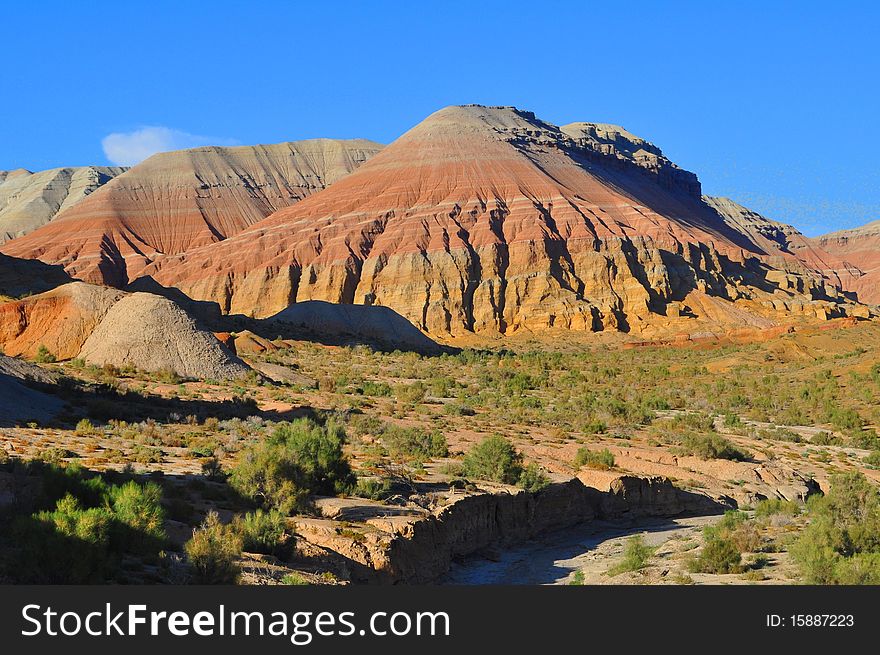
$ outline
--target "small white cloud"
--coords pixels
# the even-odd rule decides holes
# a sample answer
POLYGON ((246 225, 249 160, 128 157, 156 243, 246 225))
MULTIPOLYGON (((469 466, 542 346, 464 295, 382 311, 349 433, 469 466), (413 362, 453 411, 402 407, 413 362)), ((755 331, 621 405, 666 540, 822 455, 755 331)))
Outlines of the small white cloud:
POLYGON ((102 146, 106 157, 111 163, 121 166, 132 166, 142 161, 155 153, 190 148, 207 145, 234 145, 235 141, 228 139, 196 135, 183 131, 161 126, 146 126, 127 133, 111 133, 102 139, 102 146))

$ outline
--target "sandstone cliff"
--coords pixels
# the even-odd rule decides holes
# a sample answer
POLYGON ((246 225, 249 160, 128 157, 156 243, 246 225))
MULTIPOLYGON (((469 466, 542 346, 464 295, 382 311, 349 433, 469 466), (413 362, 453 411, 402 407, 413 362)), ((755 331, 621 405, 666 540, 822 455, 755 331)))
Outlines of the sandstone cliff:
POLYGON ((615 481, 610 492, 602 492, 584 485, 577 479, 552 484, 535 494, 514 488, 447 497, 433 510, 395 512, 388 508, 376 508, 380 515, 355 524, 346 520, 351 517, 335 508, 334 520, 297 518, 297 534, 311 543, 328 549, 343 557, 354 581, 392 583, 428 583, 445 574, 454 559, 527 540, 549 531, 569 527, 596 519, 719 513, 726 507, 707 497, 682 491, 674 487, 668 479, 624 476, 615 481))
POLYGON ((846 282, 845 287, 858 295, 860 301, 880 305, 880 221, 876 221, 858 228, 840 231, 820 236, 813 240, 822 249, 839 257, 852 266, 858 268, 861 274, 846 282))
POLYGON ((227 238, 281 208, 294 204, 347 174, 380 150, 381 145, 365 140, 319 139, 270 145, 231 147, 205 147, 157 154, 124 173, 81 202, 59 214, 56 220, 39 230, 5 245, 3 251, 9 254, 63 265, 70 274, 84 281, 122 286, 134 277, 154 258, 162 254, 173 254, 227 238))
POLYGON ((53 169, 34 173, 21 168, 13 171, 0 171, 0 243, 25 235, 51 221, 60 213, 75 205, 106 183, 127 169, 119 167, 107 167, 86 166, 53 169))
POLYGON ((798 318, 823 319, 847 314, 852 308, 822 271, 802 265, 800 272, 778 269, 771 263, 778 255, 701 199, 697 177, 672 165, 656 147, 614 126, 575 123, 562 130, 518 109, 466 106, 444 108, 416 126, 349 176, 296 205, 281 210, 230 239, 173 256, 160 257, 143 271, 164 286, 176 287, 195 299, 216 301, 225 312, 269 317, 296 302, 319 300, 390 307, 431 336, 495 335, 552 329, 696 332, 716 326, 765 326, 798 318))

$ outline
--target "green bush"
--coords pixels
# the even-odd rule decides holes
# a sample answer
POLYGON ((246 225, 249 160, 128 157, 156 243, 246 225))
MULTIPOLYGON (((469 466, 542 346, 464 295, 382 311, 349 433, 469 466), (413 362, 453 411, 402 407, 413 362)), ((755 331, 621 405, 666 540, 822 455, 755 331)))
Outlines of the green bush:
POLYGON ((76 424, 75 431, 75 435, 82 437, 96 436, 102 433, 101 431, 93 425, 91 421, 87 418, 83 418, 76 424))
POLYGON ((383 500, 391 495, 392 484, 390 480, 386 478, 379 478, 381 479, 371 478, 359 477, 354 492, 356 496, 373 500, 383 500))
POLYGON ((462 471, 464 476, 508 484, 516 484, 522 475, 523 467, 522 456, 515 448, 511 442, 499 435, 492 435, 473 447, 465 456, 462 463, 462 471))
POLYGON ((417 427, 404 428, 389 424, 385 426, 382 435, 382 440, 392 457, 400 459, 421 461, 432 458, 445 457, 448 453, 448 446, 446 438, 439 431, 427 431, 417 427))
POLYGON ((751 454, 739 448, 729 440, 717 434, 689 434, 683 438, 680 450, 684 454, 693 455, 705 460, 712 459, 723 459, 741 461, 747 461, 751 454))
POLYGON ((210 512, 199 528, 193 531, 193 536, 184 546, 191 570, 192 581, 196 584, 234 584, 238 581, 240 570, 237 561, 241 554, 244 540, 231 526, 222 524, 216 512, 210 512))
POLYGON ((584 466, 595 469, 604 469, 609 470, 615 467, 615 459, 613 453, 606 448, 600 451, 593 451, 585 447, 580 447, 577 452, 574 461, 574 466, 578 469, 584 466))
POLYGON ((534 493, 544 488, 551 483, 548 477, 537 464, 531 462, 522 469, 517 485, 527 491, 534 493))
POLYGON ((368 396, 388 397, 392 395, 392 388, 387 384, 383 382, 365 381, 360 387, 362 394, 368 396))
POLYGON ((256 511, 237 517, 233 523, 235 529, 242 538, 243 547, 244 551, 275 555, 284 558, 288 553, 290 541, 290 535, 287 530, 285 518, 281 513, 275 510, 265 511, 258 509, 256 511))
POLYGON ((35 361, 38 363, 53 363, 57 361, 56 356, 50 352, 44 344, 40 344, 35 357, 35 361))
POLYGON ((150 482, 143 485, 130 481, 121 486, 111 487, 108 500, 118 525, 117 532, 121 545, 126 551, 144 554, 159 551, 165 539, 164 525, 165 512, 161 504, 162 490, 157 484, 150 482))
POLYGON ((796 516, 800 514, 801 508, 796 502, 782 499, 767 499, 758 502, 755 507, 755 516, 761 518, 776 515, 796 516))
POLYGON ((806 509, 811 521, 791 548, 792 557, 798 564, 806 582, 813 584, 880 584, 880 494, 861 472, 834 475, 829 493, 825 497, 811 496, 806 509))
POLYGON ((608 570, 608 575, 615 576, 625 572, 632 572, 640 570, 646 566, 650 558, 654 553, 656 549, 645 544, 644 539, 642 535, 634 535, 628 539, 624 551, 623 560, 617 565, 608 570))
POLYGON ((285 514, 308 507, 309 496, 339 494, 350 490, 354 482, 354 477, 342 449, 345 438, 344 428, 332 422, 322 426, 309 419, 300 419, 293 422, 279 425, 269 439, 244 449, 229 478, 229 482, 239 493, 256 501, 267 508, 274 508, 285 514))
POLYGON ((717 535, 707 540, 700 554, 690 565, 691 572, 726 574, 742 572, 742 556, 740 551, 732 540, 728 537, 717 535))
POLYGON ((59 466, 40 462, 30 462, 19 466, 17 474, 38 480, 40 489, 36 504, 41 511, 15 518, 12 525, 14 552, 4 564, 9 578, 18 582, 74 584, 105 582, 119 572, 124 557, 132 555, 154 560, 165 544, 164 511, 161 505, 161 489, 153 483, 140 485, 132 481, 120 486, 107 484, 101 476, 90 474, 78 465, 59 466))

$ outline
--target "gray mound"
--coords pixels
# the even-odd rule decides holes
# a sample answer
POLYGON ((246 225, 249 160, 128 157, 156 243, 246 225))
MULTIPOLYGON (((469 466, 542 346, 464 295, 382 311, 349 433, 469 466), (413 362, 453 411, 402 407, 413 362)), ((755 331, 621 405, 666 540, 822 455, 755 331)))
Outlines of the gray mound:
POLYGON ((63 405, 62 401, 50 395, 25 386, 24 381, 49 383, 55 380, 52 376, 33 364, 12 358, 0 354, 0 426, 15 426, 31 420, 42 421, 49 421, 60 411, 63 405))
POLYGON ((99 365, 110 364, 118 366, 130 365, 145 371, 171 370, 181 377, 192 379, 233 379, 243 377, 250 369, 211 333, 199 329, 193 319, 179 306, 166 298, 146 293, 134 293, 123 298, 110 308, 100 323, 84 343, 79 356, 88 363, 99 365))
POLYGON ((389 307, 347 304, 337 304, 315 300, 295 303, 265 321, 286 324, 305 330, 317 336, 344 337, 351 337, 386 347, 407 350, 432 351, 437 349, 438 345, 402 316, 389 307))

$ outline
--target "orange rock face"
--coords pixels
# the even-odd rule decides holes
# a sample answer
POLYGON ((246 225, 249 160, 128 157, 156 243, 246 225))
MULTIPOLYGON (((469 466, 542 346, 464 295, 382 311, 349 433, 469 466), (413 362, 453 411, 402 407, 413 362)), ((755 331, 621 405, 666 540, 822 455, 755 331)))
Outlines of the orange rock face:
POLYGON ((381 148, 379 144, 364 140, 343 141, 320 139, 264 146, 208 147, 157 154, 116 178, 59 215, 50 224, 2 246, 6 254, 63 265, 71 275, 85 281, 122 286, 138 275, 151 260, 164 254, 174 254, 230 237, 281 208, 292 205, 349 173, 381 148))
POLYGON ((833 283, 804 258, 780 256, 702 199, 696 176, 673 165, 656 147, 614 126, 580 123, 560 129, 517 109, 467 106, 445 108, 419 124, 347 177, 299 203, 278 211, 228 240, 157 259, 142 271, 163 285, 177 287, 194 299, 217 301, 225 312, 268 317, 295 302, 311 300, 388 306, 431 335, 508 334, 520 331, 621 329, 647 332, 659 325, 687 332, 702 324, 769 326, 780 314, 824 318, 846 314, 848 309, 833 283), (770 262, 788 260, 797 265, 789 271, 770 262))
POLYGON ((45 347, 60 360, 76 357, 86 340, 108 311, 125 294, 119 290, 91 285, 80 282, 73 282, 40 294, 16 301, 0 304, 0 346, 6 355, 33 358, 41 346, 45 347))
POLYGON ((880 221, 875 221, 859 228, 831 233, 814 239, 820 248, 834 254, 859 270, 861 274, 846 283, 845 288, 856 293, 860 301, 880 305, 880 221))

